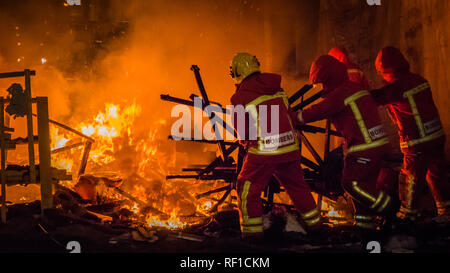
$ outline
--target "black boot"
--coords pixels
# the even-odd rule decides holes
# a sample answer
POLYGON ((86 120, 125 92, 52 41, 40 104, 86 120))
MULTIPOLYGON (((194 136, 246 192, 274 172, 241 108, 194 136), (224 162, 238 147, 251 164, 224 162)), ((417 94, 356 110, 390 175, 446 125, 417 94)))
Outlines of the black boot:
POLYGON ((315 245, 328 244, 329 242, 330 235, 331 235, 333 231, 331 227, 321 222, 317 224, 306 228, 307 235, 306 240, 311 244, 315 245))

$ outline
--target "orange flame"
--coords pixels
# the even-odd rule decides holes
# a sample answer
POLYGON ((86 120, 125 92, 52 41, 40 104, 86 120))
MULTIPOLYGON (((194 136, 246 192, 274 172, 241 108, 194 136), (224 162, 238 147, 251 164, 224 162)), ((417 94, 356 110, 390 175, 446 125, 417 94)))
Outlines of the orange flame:
MULTIPOLYGON (((117 162, 123 157, 122 150, 129 151, 126 155, 133 154, 132 160, 135 165, 135 173, 144 178, 151 178, 162 181, 161 193, 149 188, 145 183, 140 184, 128 185, 126 179, 124 183, 131 195, 145 203, 159 208, 163 207, 162 212, 168 216, 153 215, 149 213, 142 215, 145 219, 148 226, 159 226, 172 229, 178 229, 186 226, 187 222, 182 220, 181 216, 180 205, 175 202, 164 202, 166 196, 174 195, 181 191, 188 191, 180 186, 174 186, 169 182, 163 180, 167 166, 174 157, 174 152, 163 155, 159 148, 161 144, 158 138, 160 132, 150 128, 144 133, 135 133, 134 128, 142 128, 142 124, 137 124, 142 111, 141 107, 134 102, 130 105, 122 107, 121 105, 109 103, 105 104, 105 109, 93 116, 89 122, 81 122, 73 127, 95 140, 90 151, 87 171, 111 171, 128 173, 131 166, 117 166, 117 162)), ((53 155, 53 166, 76 172, 77 165, 83 149, 79 148, 53 155)), ((70 139, 74 136, 55 128, 51 131, 53 150, 78 142, 70 139)), ((191 197, 188 201, 193 203, 193 207, 203 214, 212 206, 211 201, 198 201, 191 197)), ((124 206, 137 215, 141 213, 142 206, 136 202, 124 206)), ((155 126, 166 126, 166 120, 156 120, 155 126)), ((185 187, 191 190, 193 187, 185 187)))

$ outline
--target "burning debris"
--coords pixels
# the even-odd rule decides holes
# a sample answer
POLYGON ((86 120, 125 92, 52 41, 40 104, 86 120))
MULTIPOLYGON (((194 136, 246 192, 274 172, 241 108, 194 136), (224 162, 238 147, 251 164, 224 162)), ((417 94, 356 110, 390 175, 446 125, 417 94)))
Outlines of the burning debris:
MULTIPOLYGON (((141 132, 137 133, 132 130, 140 113, 140 106, 134 104, 122 110, 119 105, 107 104, 105 112, 101 112, 93 118, 93 122, 88 124, 84 122, 76 126, 86 135, 95 139, 90 150, 88 160, 88 170, 96 173, 81 175, 73 186, 75 191, 81 195, 83 199, 93 201, 100 199, 117 199, 124 198, 131 199, 131 203, 125 205, 133 212, 143 211, 150 214, 146 216, 149 226, 159 225, 171 228, 182 228, 185 224, 178 217, 177 212, 184 209, 190 214, 194 214, 196 205, 201 204, 192 204, 189 210, 189 202, 183 201, 185 197, 191 198, 180 193, 186 185, 176 183, 165 185, 162 180, 168 166, 174 157, 164 151, 160 152, 156 138, 158 132, 141 132), (117 170, 118 169, 122 171, 108 174, 108 179, 98 171, 117 170), (161 207, 164 199, 174 199, 160 211, 155 206, 161 207), (169 219, 161 220, 159 215, 167 215, 169 219), (155 211, 158 215, 149 215, 155 211), (124 175, 124 179, 116 174, 124 175), (163 187, 170 187, 174 185, 173 189, 163 187)), ((76 170, 79 164, 72 159, 80 156, 80 148, 63 151, 53 159, 55 165, 62 165, 69 169, 76 170)), ((62 143, 67 147, 74 147, 78 141, 70 139, 68 134, 60 134, 57 130, 53 136, 55 145, 53 149, 62 149, 62 143)), ((161 120, 158 124, 164 126, 165 122, 161 120)))
MULTIPOLYGON (((314 191, 319 193, 315 196, 319 202, 319 206, 327 219, 331 219, 330 224, 348 223, 352 216, 351 211, 344 199, 338 197, 344 193, 340 185, 340 174, 343 166, 342 157, 342 148, 329 152, 330 135, 339 135, 330 129, 329 123, 326 129, 313 126, 304 126, 300 128, 302 140, 317 162, 314 162, 302 156, 302 163, 305 167, 305 177, 314 191), (304 134, 305 132, 314 133, 325 133, 325 155, 327 161, 323 160, 312 146, 304 134), (334 210, 339 200, 341 214, 334 210), (328 198, 323 198, 325 194, 328 198)), ((214 193, 225 192, 209 212, 215 212, 220 205, 226 201, 232 191, 236 189, 236 179, 242 167, 242 162, 245 152, 244 147, 237 142, 229 142, 222 140, 210 141, 190 139, 188 141, 204 142, 217 145, 220 153, 210 164, 200 168, 183 168, 183 172, 192 172, 196 174, 184 175, 168 175, 166 179, 194 179, 202 181, 215 180, 222 180, 228 183, 228 186, 218 188, 195 195, 198 199, 214 193), (236 158, 230 155, 237 150, 236 158)), ((202 103, 198 104, 194 101, 199 97, 194 94, 190 96, 190 101, 162 94, 160 99, 193 107, 199 107, 204 111, 208 112, 208 106, 215 105, 218 110, 227 113, 227 109, 223 109, 220 105, 210 102, 197 66, 193 65, 191 69, 194 73, 201 95, 202 103)), ((274 177, 264 192, 264 203, 266 211, 270 211, 275 204, 274 199, 275 195, 284 192, 280 187, 279 181, 274 177)), ((321 91, 304 101, 303 96, 314 86, 306 85, 289 98, 289 103, 293 104, 301 97, 301 102, 292 109, 300 109, 320 98, 321 91)), ((228 131, 231 126, 213 114, 208 113, 209 121, 214 123, 213 127, 213 134, 223 135, 223 132, 219 132, 222 128, 228 131)), ((280 204, 292 208, 289 198, 285 195, 280 204)), ((178 139, 178 136, 170 136, 171 139, 178 139)), ((235 135, 235 131, 229 131, 230 134, 235 135)))
MULTIPOLYGON (((238 169, 240 169, 242 149, 239 144, 216 141, 202 143, 202 145, 217 145, 224 154, 214 159, 208 166, 184 168, 184 171, 195 172, 195 175, 178 176, 169 174, 170 166, 175 159, 174 150, 160 146, 158 139, 166 125, 165 121, 158 121, 155 127, 148 131, 135 131, 135 123, 139 120, 141 109, 135 102, 131 105, 124 107, 112 104, 105 104, 105 110, 93 117, 92 122, 81 122, 75 126, 71 127, 50 119, 47 120, 49 131, 48 137, 52 144, 48 149, 53 169, 51 176, 56 191, 51 200, 46 201, 51 207, 43 207, 44 217, 53 227, 73 223, 92 226, 104 231, 115 233, 126 232, 130 236, 114 237, 109 241, 113 244, 121 238, 126 238, 144 242, 153 243, 159 239, 161 230, 174 231, 169 237, 193 241, 203 241, 205 237, 235 236, 239 234, 239 220, 236 208, 237 199, 232 193, 238 169), (231 154, 236 149, 240 151, 236 161, 231 154), (66 172, 78 173, 78 177, 67 176, 66 172), (188 180, 193 178, 197 179, 196 184, 188 180)), ((277 205, 274 201, 274 194, 283 192, 276 183, 267 189, 266 217, 266 228, 284 230, 288 219, 286 230, 304 232, 290 213, 285 210, 280 213, 270 214, 277 205)), ((28 184, 33 183, 27 166, 8 165, 8 183, 28 184)), ((11 109, 27 109, 25 100, 19 100, 25 93, 14 84, 11 94, 9 113, 19 116, 29 116, 28 111, 11 109)), ((335 213, 331 216, 339 216, 331 208, 324 206, 325 213, 335 213)), ((194 71, 201 87, 202 85, 198 67, 194 71)), ((35 168, 39 183, 40 165, 35 168)), ((207 97, 205 89, 201 88, 202 96, 207 97)), ((47 235, 51 234, 40 224, 41 228, 47 235)), ((281 197, 280 202, 287 201, 288 197, 281 197)), ((22 140, 25 145, 30 138, 22 140)))
MULTIPOLYGON (((153 157, 157 151, 157 143, 154 132, 134 138, 132 128, 135 117, 139 114, 140 108, 135 104, 120 111, 117 105, 107 105, 107 111, 96 116, 92 124, 80 124, 78 130, 47 118, 41 121, 43 109, 39 104, 39 99, 35 99, 38 103, 38 115, 31 114, 29 103, 30 93, 29 79, 31 72, 2 73, 0 77, 13 77, 24 76, 28 93, 24 93, 20 85, 16 83, 9 88, 11 97, 2 100, 10 103, 5 110, 17 117, 25 116, 29 118, 37 116, 39 123, 38 137, 30 135, 26 139, 19 138, 2 145, 2 151, 6 151, 4 147, 14 149, 16 144, 28 144, 30 139, 39 141, 39 165, 34 164, 34 145, 28 145, 30 153, 30 166, 10 165, 2 165, 2 173, 6 172, 6 176, 2 176, 2 220, 5 224, 11 213, 6 214, 7 207, 5 189, 6 185, 39 183, 42 188, 54 185, 57 191, 53 194, 41 196, 42 218, 57 225, 65 223, 79 223, 113 231, 117 228, 123 232, 124 228, 133 230, 132 236, 136 241, 143 237, 148 242, 155 242, 158 238, 150 228, 160 228, 180 230, 194 221, 181 218, 180 211, 188 211, 187 217, 196 218, 197 205, 201 209, 201 204, 193 204, 194 200, 185 189, 186 185, 177 184, 169 190, 160 179, 163 175, 165 165, 161 161, 162 157, 155 161, 153 157), (107 170, 120 166, 125 170, 126 182, 118 175, 112 172, 86 173, 86 170, 107 170), (139 164, 132 166, 127 165, 136 161, 116 162, 124 154, 144 159, 139 164), (74 183, 67 171, 74 173, 78 170, 78 177, 74 183), (57 125, 50 136, 49 124, 57 125), (52 165, 62 169, 50 168, 50 154, 52 154, 52 165), (74 163, 77 156, 82 158, 79 163, 74 163), (47 161, 42 160, 46 153, 49 157, 47 161), (161 211, 154 206, 163 206, 161 211), (50 148, 50 138, 54 147, 50 148), (151 180, 142 177, 154 177, 151 180), (76 137, 68 139, 69 135, 76 137), (127 188, 132 193, 126 193, 127 188), (45 127, 49 131, 45 134, 45 127)), ((2 154, 2 162, 5 162, 5 154, 2 154)), ((8 130, 12 129, 0 125, 8 130)), ((48 232, 40 225, 43 231, 48 232)), ((178 236, 184 238, 188 235, 178 236)), ((34 131, 30 128, 29 133, 34 131)))

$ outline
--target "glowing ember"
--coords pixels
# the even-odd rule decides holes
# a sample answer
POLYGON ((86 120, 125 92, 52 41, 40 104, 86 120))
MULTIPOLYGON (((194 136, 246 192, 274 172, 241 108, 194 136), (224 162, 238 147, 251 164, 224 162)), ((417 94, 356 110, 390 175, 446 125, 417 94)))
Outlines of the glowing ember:
MULTIPOLYGON (((150 226, 159 226, 172 229, 184 228, 188 223, 180 218, 184 215, 193 215, 198 212, 203 216, 212 206, 211 201, 197 200, 191 196, 196 192, 196 188, 192 186, 192 182, 179 182, 173 183, 164 180, 168 167, 175 163, 175 152, 169 149, 171 142, 161 144, 161 138, 165 138, 167 132, 160 132, 158 128, 163 128, 167 125, 165 120, 158 120, 152 124, 144 126, 138 122, 142 111, 141 107, 136 103, 126 106, 108 103, 103 110, 95 115, 87 122, 81 122, 73 127, 95 140, 90 151, 87 172, 112 171, 121 175, 125 180, 122 188, 141 202, 123 205, 125 208, 138 215, 140 221, 144 220, 150 226), (152 213, 146 212, 144 203, 161 211, 163 216, 152 213)), ((53 166, 70 170, 77 174, 82 153, 83 145, 74 149, 52 155, 53 166)), ((80 138, 64 131, 52 128, 52 150, 84 141, 80 138)), ((110 194, 107 198, 123 198, 123 196, 110 194)), ((75 185, 75 180, 70 186, 75 185)))
POLYGON ((57 127, 51 127, 51 133, 53 137, 52 140, 52 144, 53 144, 51 148, 53 150, 64 147, 66 144, 66 143, 70 141, 71 140, 66 138, 62 135, 59 135, 59 132, 57 127))
POLYGON ((201 204, 202 205, 198 207, 198 210, 204 212, 205 212, 209 211, 212 207, 212 202, 210 201, 206 201, 205 203, 201 204))
POLYGON ((331 208, 328 212, 328 214, 327 212, 328 217, 342 217, 333 209, 335 208, 331 208))
POLYGON ((148 217, 146 223, 147 221, 148 226, 152 227, 153 226, 158 226, 167 228, 172 229, 179 229, 184 227, 188 224, 182 221, 181 221, 179 217, 177 216, 178 212, 174 211, 168 218, 169 219, 162 219, 162 217, 154 216, 150 216, 148 217))
POLYGON ((115 152, 114 138, 130 136, 131 130, 137 116, 139 116, 141 112, 141 107, 134 103, 131 105, 126 107, 122 110, 119 105, 111 104, 105 104, 105 111, 99 113, 93 118, 93 122, 87 124, 83 122, 76 127, 86 135, 94 138, 96 141, 90 154, 90 158, 97 163, 106 164, 112 162, 115 158, 109 155, 110 154, 115 152))

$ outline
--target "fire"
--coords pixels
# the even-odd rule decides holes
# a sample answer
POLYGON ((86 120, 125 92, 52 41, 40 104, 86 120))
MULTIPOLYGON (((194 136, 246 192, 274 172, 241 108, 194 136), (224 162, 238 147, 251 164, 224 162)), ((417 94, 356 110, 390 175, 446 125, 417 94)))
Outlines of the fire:
MULTIPOLYGON (((105 105, 105 112, 100 112, 93 118, 93 122, 87 124, 83 122, 79 124, 76 128, 86 135, 94 138, 96 142, 90 154, 90 158, 97 163, 107 164, 115 160, 115 158, 109 154, 116 152, 115 149, 120 147, 115 147, 114 140, 117 137, 129 137, 131 134, 131 127, 134 123, 136 118, 140 115, 142 110, 140 106, 134 103, 121 109, 120 105, 110 104, 109 103, 105 105)), ((129 143, 130 145, 133 139, 129 138, 131 142, 129 143)))
MULTIPOLYGON (((328 218, 329 224, 336 225, 348 223, 352 217, 349 211, 348 205, 347 204, 345 198, 339 196, 338 200, 334 201, 328 198, 323 196, 322 199, 322 203, 321 210, 323 215, 328 218)), ((313 194, 314 197, 317 198, 317 194, 313 194)))
POLYGON ((136 214, 140 213, 139 212, 139 207, 137 203, 134 203, 132 207, 129 209, 132 211, 136 214))
POLYGON ((53 146, 50 148, 53 150, 64 147, 66 144, 66 143, 70 141, 71 140, 64 137, 64 136, 59 134, 59 129, 56 127, 51 127, 51 135, 53 136, 52 141, 53 146))
POLYGON ((328 217, 333 217, 337 218, 341 217, 338 212, 335 211, 333 207, 331 207, 327 214, 328 217))
MULTIPOLYGON (((70 139, 65 137, 65 135, 61 134, 59 130, 59 128, 53 126, 51 127, 50 128, 50 133, 52 137, 52 142, 51 150, 55 150, 63 147, 70 142, 70 139)), ((52 166, 61 169, 71 170, 73 165, 73 160, 69 158, 52 157, 52 166)))
POLYGON ((187 223, 182 221, 181 220, 178 215, 178 211, 174 210, 169 216, 167 219, 165 219, 161 217, 150 215, 147 219, 147 223, 149 227, 156 226, 163 227, 171 229, 179 229, 184 227, 188 224, 187 223))
MULTIPOLYGON (((193 198, 194 194, 203 191, 209 190, 211 186, 189 181, 166 181, 165 176, 175 161, 175 150, 168 149, 171 142, 166 143, 162 141, 168 133, 167 124, 165 120, 157 120, 151 124, 142 125, 142 107, 135 102, 126 106, 109 103, 105 104, 104 109, 86 121, 81 122, 72 127, 95 140, 90 151, 86 172, 112 171, 117 173, 125 180, 121 188, 140 201, 126 204, 125 207, 139 217, 139 221, 145 222, 149 226, 157 226, 172 229, 180 229, 185 227, 189 224, 188 215, 207 216, 214 203, 213 200, 218 196, 211 196, 211 199, 204 199, 198 200, 193 198), (148 212, 147 207, 154 208, 148 212), (165 132, 161 132, 161 128, 165 128, 165 132)), ((83 146, 81 145, 76 148, 52 155, 53 166, 73 171, 71 173, 77 173, 81 156, 83 151, 83 146)), ((51 133, 53 150, 85 141, 80 138, 57 128, 52 127, 51 133)), ((324 197, 322 204, 322 212, 330 218, 330 222, 337 225, 342 216, 341 211, 335 208, 335 204, 324 197)), ((108 197, 112 198, 124 198, 117 194, 108 197)))
MULTIPOLYGON (((164 180, 168 168, 175 161, 175 153, 167 148, 172 142, 167 143, 167 146, 163 146, 161 139, 166 139, 167 131, 161 132, 159 128, 163 128, 167 125, 165 120, 157 120, 152 124, 142 125, 142 107, 134 102, 125 106, 117 104, 106 103, 104 109, 86 121, 81 122, 75 125, 69 124, 74 128, 95 140, 91 148, 86 172, 111 171, 116 172, 124 178, 124 187, 127 192, 141 202, 129 203, 123 206, 146 221, 148 226, 158 226, 173 229, 179 229, 184 227, 189 223, 181 216, 195 214, 198 210, 202 215, 213 206, 211 201, 198 201, 190 195, 196 192, 191 182, 175 183, 164 180), (145 212, 145 204, 161 211, 161 214, 145 212), (139 181, 134 181, 135 177, 139 181)), ((53 166, 70 170, 76 174, 83 149, 83 145, 71 150, 52 155, 53 166)), ((76 143, 83 142, 81 138, 61 130, 52 127, 52 150, 76 143)), ((124 198, 116 193, 113 198, 124 198)), ((75 185, 75 181, 69 186, 75 185)))
POLYGON ((206 212, 210 210, 212 207, 212 202, 210 201, 206 201, 198 206, 197 207, 198 210, 202 212, 206 212))

